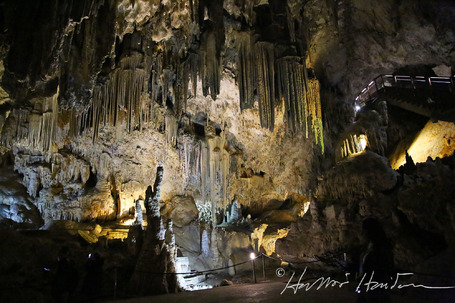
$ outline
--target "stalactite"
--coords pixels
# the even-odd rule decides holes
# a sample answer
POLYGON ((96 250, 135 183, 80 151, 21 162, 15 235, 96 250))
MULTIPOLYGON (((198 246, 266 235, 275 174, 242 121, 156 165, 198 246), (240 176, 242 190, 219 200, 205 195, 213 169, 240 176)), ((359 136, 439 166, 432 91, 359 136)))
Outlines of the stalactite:
POLYGON ((242 0, 242 11, 246 21, 247 21, 250 26, 254 25, 253 24, 254 18, 254 11, 255 1, 249 0, 242 0))
POLYGON ((308 139, 310 130, 309 123, 309 119, 311 119, 311 129, 314 135, 316 144, 321 145, 322 153, 324 152, 323 132, 322 113, 320 95, 319 83, 317 79, 308 78, 304 63, 300 57, 284 57, 276 61, 278 89, 278 94, 280 98, 284 100, 286 120, 289 131, 294 132, 304 132, 308 139))
POLYGON ((269 128, 272 132, 274 128, 274 112, 275 90, 274 47, 272 43, 264 42, 257 42, 255 45, 255 60, 257 80, 257 87, 259 98, 259 107, 261 126, 264 128, 269 128))
POLYGON ((192 95, 195 96, 197 87, 198 55, 192 52, 184 55, 182 59, 180 55, 172 55, 170 50, 165 55, 161 52, 154 57, 151 66, 151 71, 148 89, 149 94, 152 101, 167 107, 174 112, 175 117, 178 121, 184 112, 186 112, 186 105, 188 96, 189 82, 191 79, 192 88, 192 95))
POLYGON ((201 140, 197 140, 189 137, 184 138, 182 143, 183 147, 181 151, 180 158, 182 169, 188 183, 196 187, 200 188, 201 199, 204 204, 210 203, 212 221, 216 221, 216 214, 219 208, 225 208, 228 200, 227 193, 227 189, 230 170, 230 154, 225 149, 226 140, 223 134, 219 136, 215 136, 201 140))
POLYGON ((6 145, 4 144, 3 144, 3 140, 2 136, 3 132, 3 128, 11 112, 12 111, 8 110, 4 112, 6 113, 0 115, 0 138, 3 145, 6 145))
POLYGON ((5 126, 2 131, 1 138, 1 144, 5 146, 11 146, 14 141, 20 141, 24 139, 28 138, 29 126, 28 128, 29 114, 29 110, 25 109, 13 109, 10 113, 5 116, 5 126), (8 136, 7 132, 11 132, 8 136))
POLYGON ((199 1, 197 0, 190 0, 189 3, 190 4, 191 18, 192 21, 195 22, 199 19, 198 15, 199 1))
POLYGON ((294 17, 292 13, 293 7, 292 9, 289 5, 290 3, 288 0, 288 4, 286 6, 286 11, 287 21, 289 32, 290 40, 293 44, 296 40, 295 25, 295 21, 294 17))
POLYGON ((135 68, 139 63, 138 58, 131 58, 122 63, 124 67, 130 67, 135 69, 118 69, 114 71, 108 81, 103 85, 94 87, 90 112, 90 125, 93 129, 93 140, 97 138, 100 126, 109 123, 115 126, 125 120, 126 124, 126 129, 129 133, 135 129, 142 129, 144 122, 143 118, 149 116, 147 113, 149 109, 141 95, 145 90, 146 85, 148 78, 147 72, 143 69, 135 68))
POLYGON ((202 87, 204 96, 210 95, 214 101, 215 100, 220 91, 221 69, 220 58, 220 51, 217 47, 217 39, 216 35, 219 34, 214 30, 209 30, 201 35, 200 60, 200 66, 199 71, 202 82, 202 87))
POLYGON ((320 93, 320 87, 318 79, 311 79, 311 78, 307 80, 307 92, 306 96, 307 104, 307 108, 310 110, 305 114, 311 116, 312 124, 312 128, 316 142, 317 144, 321 145, 322 153, 324 153, 323 125, 322 116, 321 102, 320 93))
POLYGON ((183 62, 178 62, 175 64, 176 72, 175 70, 176 75, 174 85, 173 83, 174 99, 174 110, 175 116, 178 120, 186 110, 186 105, 188 93, 188 89, 190 74, 190 65, 188 59, 183 62))
POLYGON ((177 121, 174 114, 169 110, 168 110, 165 115, 165 128, 167 144, 168 142, 171 146, 175 147, 177 142, 177 134, 178 126, 177 121))
POLYGON ((179 148, 180 154, 179 153, 181 166, 184 173, 185 179, 187 183, 193 186, 197 187, 201 187, 201 142, 193 137, 186 135, 184 135, 181 141, 182 148, 179 148))
MULTIPOLYGON (((163 104, 163 106, 168 107, 171 103, 173 108, 174 107, 174 101, 175 103, 174 96, 173 88, 174 76, 175 76, 174 71, 168 68, 164 68, 161 75, 161 98, 162 96, 161 104, 163 104)), ((172 108, 171 108, 172 111, 174 109, 172 108)))
POLYGON ((301 58, 297 57, 285 57, 276 61, 277 67, 278 89, 280 98, 284 99, 286 117, 288 129, 292 132, 307 131, 308 128, 305 114, 307 110, 306 106, 304 72, 304 65, 300 62, 301 58))
POLYGON ((161 77, 163 70, 163 55, 164 54, 160 53, 158 54, 157 54, 153 57, 153 61, 151 65, 151 73, 149 83, 149 92, 151 100, 156 103, 161 103, 162 100, 158 100, 161 92, 162 84, 161 77))
POLYGON ((42 102, 41 107, 37 113, 32 113, 29 117, 28 132, 28 136, 27 140, 29 145, 33 148, 42 151, 50 151, 55 140, 55 134, 57 125, 58 115, 58 88, 55 95, 51 97, 45 98, 42 102))
POLYGON ((240 106, 241 110, 247 109, 253 107, 254 100, 255 78, 254 59, 251 34, 247 32, 243 32, 239 34, 238 45, 239 58, 238 67, 238 82, 240 97, 240 106))
POLYGON ((187 61, 189 72, 189 77, 191 81, 192 86, 191 87, 192 91, 191 92, 193 97, 195 97, 197 92, 198 71, 199 60, 199 56, 195 53, 191 52, 188 54, 188 58, 187 61))
POLYGON ((82 120, 83 114, 79 112, 75 109, 70 109, 72 110, 65 111, 65 116, 69 116, 68 119, 69 125, 68 134, 69 138, 75 138, 80 135, 81 129, 83 129, 82 120))

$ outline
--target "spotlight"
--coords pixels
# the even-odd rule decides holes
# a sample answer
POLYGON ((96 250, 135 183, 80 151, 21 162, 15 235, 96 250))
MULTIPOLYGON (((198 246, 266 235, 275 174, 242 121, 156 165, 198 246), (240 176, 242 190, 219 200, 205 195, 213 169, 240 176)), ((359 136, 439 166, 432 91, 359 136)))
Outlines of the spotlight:
POLYGON ((256 256, 254 252, 251 252, 250 254, 250 258, 252 262, 253 275, 253 279, 254 283, 258 282, 256 280, 255 268, 255 264, 254 263, 256 256))
POLYGON ((359 105, 355 105, 355 110, 356 112, 360 111, 361 107, 359 105))

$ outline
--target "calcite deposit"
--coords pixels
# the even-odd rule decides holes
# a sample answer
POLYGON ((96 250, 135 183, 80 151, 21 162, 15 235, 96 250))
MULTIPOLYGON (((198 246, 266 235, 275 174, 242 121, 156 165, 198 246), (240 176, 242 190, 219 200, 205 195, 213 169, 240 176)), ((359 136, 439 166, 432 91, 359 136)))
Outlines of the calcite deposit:
MULTIPOLYGON (((343 259, 358 268, 363 240, 358 234, 365 219, 373 218, 380 223, 391 243, 396 267, 407 271, 420 269, 437 275, 454 249, 454 108, 455 28, 455 4, 448 0, 423 1, 320 0, 177 0, 51 1, 7 1, 0 6, 0 226, 13 244, 36 234, 30 245, 40 246, 54 238, 65 244, 83 272, 85 255, 97 251, 105 260, 105 280, 118 286, 121 295, 162 293, 216 286, 222 278, 235 279, 251 269, 246 265, 251 252, 261 253, 287 263, 312 262, 318 269, 343 270, 334 260, 343 259), (420 107, 431 105, 446 110, 441 119, 394 105, 383 92, 393 84, 370 82, 379 74, 390 74, 396 91, 410 99, 420 100, 415 86, 424 81, 426 93, 435 92, 420 107), (396 80, 396 75, 409 75, 407 83, 396 80), (438 100, 437 89, 442 89, 447 99, 438 100), (355 99, 362 91, 368 100, 355 99)), ((20 281, 22 271, 4 264, 2 268, 20 281)), ((15 255, 10 246, 4 245, 5 256, 15 255)), ((41 301, 53 296, 48 288, 41 301)), ((76 291, 85 300, 83 290, 76 291)))

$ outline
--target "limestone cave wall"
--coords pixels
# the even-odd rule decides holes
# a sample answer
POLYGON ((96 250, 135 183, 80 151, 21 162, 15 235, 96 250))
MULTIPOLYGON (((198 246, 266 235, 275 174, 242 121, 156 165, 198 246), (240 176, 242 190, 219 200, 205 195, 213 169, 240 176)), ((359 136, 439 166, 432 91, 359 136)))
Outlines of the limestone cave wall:
MULTIPOLYGON (((433 160, 405 172, 392 170, 387 157, 399 166, 415 135, 423 129, 428 119, 411 116, 381 102, 376 108, 355 114, 355 97, 376 75, 390 73, 430 76, 452 76, 455 65, 455 5, 449 0, 425 1, 317 0, 213 0, 168 1, 146 0, 84 1, 35 1, 19 0, 0 3, 0 133, 2 173, 15 178, 0 180, 1 217, 5 222, 22 223, 45 228, 60 220, 79 222, 118 222, 127 225, 146 214, 144 202, 147 188, 155 182, 157 166, 165 168, 161 188, 161 216, 174 221, 175 243, 199 268, 230 264, 248 249, 262 250, 292 260, 356 250, 361 240, 354 234, 365 217, 380 217, 396 244, 396 261, 405 268, 416 266, 451 247, 453 226, 453 164, 433 160), (222 230, 216 227, 233 221, 247 228, 244 232, 222 230), (418 243, 414 234, 407 243, 404 236, 417 230, 427 236, 418 243), (6 191, 13 184, 17 191, 6 191), (442 227, 452 221, 448 231, 442 227), (359 157, 342 159, 358 153, 359 157)), ((436 149, 422 157, 443 157, 453 155, 453 121, 431 131, 441 134, 436 149)))

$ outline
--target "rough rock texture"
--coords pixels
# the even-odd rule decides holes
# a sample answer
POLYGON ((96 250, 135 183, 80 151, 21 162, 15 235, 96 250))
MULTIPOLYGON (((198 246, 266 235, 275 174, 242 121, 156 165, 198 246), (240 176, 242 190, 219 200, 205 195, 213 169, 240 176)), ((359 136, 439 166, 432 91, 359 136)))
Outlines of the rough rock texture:
POLYGON ((147 229, 144 236, 142 245, 131 281, 131 291, 136 294, 148 294, 171 293, 177 292, 179 287, 175 273, 175 255, 172 247, 175 243, 168 245, 165 242, 165 231, 160 214, 160 208, 159 204, 161 191, 161 185, 163 178, 163 168, 158 166, 155 182, 153 188, 150 185, 147 190, 145 200, 147 219, 147 229))
MULTIPOLYGON (((319 1, 305 1, 300 7, 303 11, 306 23, 305 28, 309 29, 309 43, 310 57, 314 65, 317 76, 324 75, 332 85, 336 85, 350 96, 357 94, 366 84, 365 79, 373 79, 376 75, 393 72, 404 66, 431 65, 438 65, 442 63, 453 67, 455 54, 450 41, 454 40, 454 30, 451 24, 454 13, 453 3, 449 1, 398 1, 388 0, 379 2, 375 1, 319 1), (356 76, 345 77, 350 71, 355 71, 356 76)), ((301 1, 290 1, 297 3, 301 1)))
POLYGON ((428 121, 426 125, 415 135, 411 133, 412 142, 409 140, 403 140, 401 143, 390 157, 392 167, 396 169, 405 163, 405 152, 407 151, 416 163, 419 162, 425 162, 429 156, 433 159, 449 157, 455 152, 455 124, 451 122, 439 121, 428 121))
MULTIPOLYGON (((356 181, 335 185, 340 196, 320 196, 313 202, 308 213, 292 225, 287 237, 277 241, 276 250, 283 258, 298 261, 318 258, 333 265, 334 260, 343 258, 345 252, 351 262, 357 263, 363 240, 361 233, 363 219, 372 217, 379 220, 392 244, 396 266, 398 270, 417 271, 425 269, 424 273, 431 275, 439 275, 443 273, 440 266, 432 267, 427 264, 435 264, 435 258, 441 255, 441 262, 445 262, 447 253, 453 248, 453 200, 454 191, 453 176, 454 172, 453 157, 443 160, 429 161, 409 167, 401 175, 401 182, 394 188, 397 181, 396 174, 388 166, 385 158, 375 164, 375 159, 380 157, 371 153, 354 157, 348 161, 357 163, 357 170, 375 172, 356 181), (360 189, 368 183, 370 190, 359 196, 355 191, 364 192, 360 189), (381 169, 384 172, 391 171, 390 178, 380 174, 381 169), (383 182, 389 180, 388 184, 383 182)), ((343 163, 332 170, 338 177, 346 179, 352 173, 345 171, 346 163, 343 163)))
POLYGON ((27 193, 25 188, 21 183, 20 177, 14 172, 12 166, 0 168, 0 220, 10 220, 17 223, 27 223, 30 227, 42 225, 42 220, 39 212, 35 205, 31 202, 31 198, 27 193))
MULTIPOLYGON (((27 193, 3 191, 2 209, 16 212, 4 216, 19 222, 38 222, 28 210, 37 209, 47 229, 57 219, 108 224, 134 224, 126 241, 131 253, 141 255, 134 278, 136 287, 145 293, 149 291, 143 283, 154 279, 140 273, 141 266, 150 266, 145 255, 155 255, 161 272, 173 269, 168 259, 179 251, 199 270, 221 267, 246 260, 250 250, 277 253, 286 260, 299 260, 316 255, 349 252, 354 260, 360 240, 357 234, 363 218, 377 216, 395 242, 395 261, 407 269, 432 258, 450 245, 453 228, 443 231, 442 226, 453 219, 451 206, 453 166, 431 161, 414 169, 410 162, 398 173, 391 168, 387 160, 396 149, 401 156, 428 121, 379 102, 376 107, 355 115, 354 98, 370 80, 382 73, 402 73, 417 75, 453 74, 455 34, 453 24, 455 9, 453 1, 297 0, 222 0, 160 1, 156 0, 74 1, 23 1, 0 3, 0 140, 1 164, 6 164, 11 157, 27 193), (143 198, 149 185, 162 177, 159 197, 150 209, 150 192, 143 198), (137 201, 145 201, 147 232, 143 235, 140 216, 137 201), (428 190, 423 180, 431 180, 432 190, 428 190), (160 177, 155 170, 164 166, 164 175, 160 177), (440 197, 430 204, 430 193, 440 197), (234 204, 239 218, 232 220, 234 204), (140 240, 144 248, 140 254, 140 240)), ((437 132, 443 127, 447 132, 421 157, 450 155, 453 151, 452 124, 438 123, 424 131, 437 132)), ((160 276, 156 291, 174 291, 175 283, 160 276)), ((94 239, 103 238, 90 231, 82 234, 94 239)))
POLYGON ((180 196, 176 196, 169 201, 165 206, 170 210, 167 216, 171 218, 175 225, 181 227, 189 224, 193 221, 197 219, 199 214, 195 203, 193 198, 191 197, 180 196))
MULTIPOLYGON (((380 72, 390 72, 417 64, 452 64, 453 56, 447 45, 454 35, 449 23, 452 6, 446 0, 436 4, 406 1, 399 4, 389 1, 376 5, 358 1, 330 1, 246 2, 240 6, 235 0, 213 3, 205 1, 173 2, 115 1, 111 3, 78 2, 65 5, 55 3, 37 8, 28 7, 21 17, 36 16, 47 20, 32 31, 20 26, 22 19, 15 15, 19 4, 4 4, 6 34, 3 43, 10 48, 5 52, 3 86, 12 96, 3 109, 2 143, 14 151, 17 171, 24 175, 24 182, 47 221, 60 218, 76 220, 108 220, 126 216, 153 176, 157 163, 167 166, 162 198, 167 200, 176 195, 190 195, 202 204, 211 204, 212 219, 234 199, 234 193, 241 192, 237 198, 241 205, 263 204, 271 198, 285 199, 291 193, 307 194, 316 187, 315 177, 331 160, 323 158, 315 145, 326 146, 331 157, 334 137, 347 126, 338 121, 347 111, 335 103, 358 90, 365 80, 380 72), (240 178, 243 168, 250 169, 264 179, 259 182, 240 178), (93 189, 86 189, 90 170, 98 181, 93 189), (324 84, 320 90, 312 75, 312 68, 324 84), (441 12, 439 7, 443 7, 443 17, 434 22, 432 16, 441 12), (34 33, 50 36, 45 44, 34 33), (33 57, 25 49, 34 47, 33 57), (228 15, 219 18, 223 8, 228 15), (321 114, 321 104, 325 110, 325 119, 321 114), (322 136, 324 124, 328 137, 322 136), (355 77, 347 72, 356 69, 355 77), (410 53, 419 52, 415 59, 410 53), (57 203, 49 201, 54 195, 57 203), (106 205, 95 205, 104 200, 106 205), (429 41, 435 41, 428 50, 429 41), (328 97, 334 91, 335 98, 328 97)), ((369 116, 369 140, 380 152, 383 148, 383 132, 369 116)))
POLYGON ((328 200, 338 200, 346 202, 356 201, 363 198, 371 198, 375 193, 393 189, 396 185, 398 181, 398 173, 391 169, 387 159, 371 152, 366 152, 341 163, 332 170, 327 172, 327 174, 323 176, 318 188, 316 195, 317 199, 328 200), (352 176, 348 178, 345 176, 352 176))

